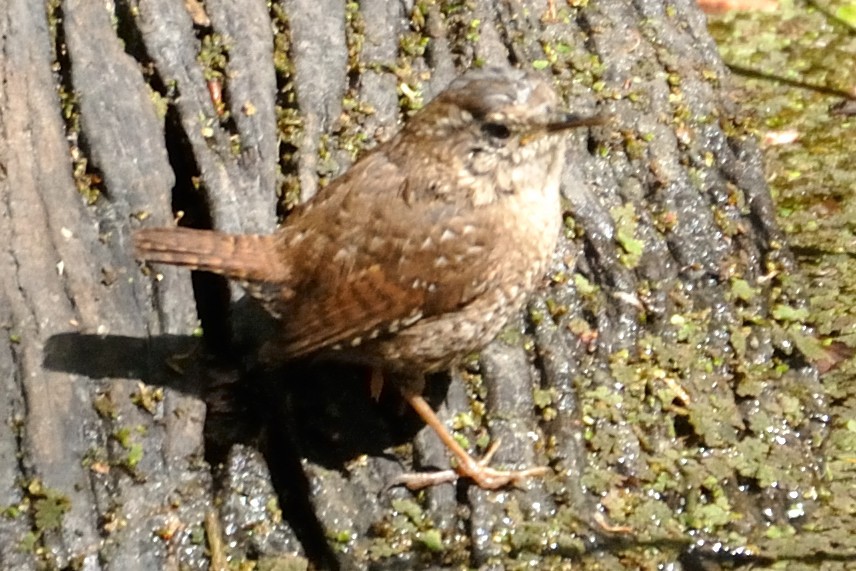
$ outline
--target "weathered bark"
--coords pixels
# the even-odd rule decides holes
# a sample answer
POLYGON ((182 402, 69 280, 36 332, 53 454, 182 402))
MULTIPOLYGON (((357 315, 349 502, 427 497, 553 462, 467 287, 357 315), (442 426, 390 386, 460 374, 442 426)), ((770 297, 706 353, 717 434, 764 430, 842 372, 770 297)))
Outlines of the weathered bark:
MULTIPOLYGON (((822 391, 801 353, 812 341, 783 308, 800 305, 781 285, 794 266, 774 221, 758 149, 740 130, 726 74, 694 3, 601 1, 579 9, 537 1, 419 3, 306 1, 208 0, 194 22, 185 4, 171 0, 118 1, 112 14, 100 3, 72 0, 50 4, 8 0, 0 24, 0 173, 0 321, 9 337, 0 342, 0 506, 18 506, 0 521, 0 567, 22 569, 50 566, 101 569, 205 568, 220 555, 299 568, 309 559, 319 567, 521 566, 537 558, 546 569, 571 558, 615 568, 693 565, 762 543, 770 526, 800 523, 794 498, 810 498, 817 475, 822 391), (267 326, 251 304, 217 280, 160 267, 156 278, 133 261, 129 245, 133 228, 169 224, 179 209, 188 224, 242 232, 271 232, 279 209, 346 169, 359 150, 390 134, 420 94, 427 100, 467 65, 509 62, 553 76, 571 109, 608 111, 614 123, 573 138, 564 180, 568 226, 548 282, 522 318, 466 368, 428 384, 433 400, 473 446, 502 438, 494 464, 551 464, 555 473, 522 489, 496 492, 446 484, 416 495, 386 484, 405 470, 447 466, 445 451, 391 396, 372 402, 363 371, 312 363, 266 372, 254 366, 254 347, 267 326), (198 309, 206 333, 203 347, 194 336, 198 309)), ((772 542, 759 555, 776 557, 772 542)))

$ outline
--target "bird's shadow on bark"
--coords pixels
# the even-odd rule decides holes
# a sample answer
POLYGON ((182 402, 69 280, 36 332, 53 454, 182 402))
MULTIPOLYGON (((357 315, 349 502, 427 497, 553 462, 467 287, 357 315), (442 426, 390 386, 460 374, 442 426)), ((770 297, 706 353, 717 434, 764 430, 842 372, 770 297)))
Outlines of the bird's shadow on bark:
MULTIPOLYGON (((286 363, 272 367, 259 363, 256 357, 261 344, 275 332, 275 326, 268 316, 251 302, 241 301, 232 307, 232 342, 185 335, 161 335, 150 337, 87 334, 72 332, 55 335, 49 338, 44 348, 43 365, 46 369, 87 377, 93 380, 123 378, 172 389, 202 399, 207 405, 205 432, 206 458, 213 466, 221 463, 232 446, 239 443, 263 449, 271 442, 286 440, 295 455, 326 468, 344 471, 347 463, 362 455, 384 456, 390 448, 409 442, 424 424, 404 403, 395 387, 385 385, 379 399, 372 398, 370 391, 370 371, 365 367, 307 360, 286 363)), ((440 376, 428 386, 426 396, 435 407, 444 398, 449 382, 447 376, 440 376)))
MULTIPOLYGON (((379 400, 371 398, 369 386, 370 372, 363 368, 339 364, 306 361, 289 363, 273 368, 260 365, 256 358, 261 342, 273 331, 268 316, 238 303, 232 309, 232 343, 184 335, 144 337, 66 333, 49 337, 44 350, 43 365, 46 369, 87 377, 93 380, 123 378, 172 389, 202 399, 207 407, 205 426, 205 457, 211 466, 224 466, 229 451, 238 443, 256 448, 264 455, 280 505, 289 505, 287 520, 312 560, 324 562, 323 568, 335 569, 339 566, 325 539, 325 532, 311 504, 310 482, 303 468, 302 460, 345 473, 347 463, 363 455, 388 456, 388 449, 410 441, 424 424, 404 403, 395 387, 385 387, 379 400)), ((449 382, 431 382, 429 400, 435 406, 444 398, 449 382)))

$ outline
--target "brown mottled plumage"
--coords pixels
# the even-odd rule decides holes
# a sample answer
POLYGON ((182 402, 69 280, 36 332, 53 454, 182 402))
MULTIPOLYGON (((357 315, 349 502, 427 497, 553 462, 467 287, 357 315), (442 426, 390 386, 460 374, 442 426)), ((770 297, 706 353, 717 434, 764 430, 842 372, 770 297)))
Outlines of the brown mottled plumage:
MULTIPOLYGON (((266 352, 287 359, 321 352, 411 376, 441 370, 492 340, 543 276, 557 241, 561 222, 559 183, 564 155, 563 130, 600 121, 558 114, 558 98, 546 83, 516 69, 493 68, 467 72, 412 118, 396 136, 371 151, 307 203, 297 208, 272 236, 227 235, 219 232, 178 228, 140 230, 136 236, 137 258, 214 272, 244 283, 281 320, 283 332, 266 352)), ((535 472, 498 472, 475 462, 462 450, 452 450, 461 459, 459 470, 485 487, 497 487, 535 472)), ((425 416, 417 401, 422 398, 405 390, 407 398, 425 416)), ((426 419, 437 431, 445 431, 435 417, 426 419)), ((451 447, 447 432, 440 437, 451 447)))

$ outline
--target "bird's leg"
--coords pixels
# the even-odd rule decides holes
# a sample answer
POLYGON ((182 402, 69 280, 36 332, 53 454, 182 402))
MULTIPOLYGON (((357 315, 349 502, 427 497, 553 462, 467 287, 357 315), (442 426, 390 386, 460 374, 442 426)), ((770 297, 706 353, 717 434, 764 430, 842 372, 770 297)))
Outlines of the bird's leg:
POLYGON ((454 470, 447 470, 431 473, 417 473, 403 474, 396 479, 395 484, 403 484, 412 489, 419 489, 436 484, 455 481, 462 476, 471 479, 480 487, 486 489, 496 489, 509 484, 515 484, 526 478, 542 476, 548 472, 548 467, 539 467, 516 471, 504 471, 492 469, 487 465, 498 447, 499 441, 495 442, 481 460, 475 460, 454 438, 430 406, 421 395, 403 387, 403 394, 405 399, 434 431, 456 459, 457 465, 454 470))
POLYGON ((370 396, 375 402, 379 401, 384 385, 384 378, 382 370, 377 367, 371 367, 370 380, 370 396))

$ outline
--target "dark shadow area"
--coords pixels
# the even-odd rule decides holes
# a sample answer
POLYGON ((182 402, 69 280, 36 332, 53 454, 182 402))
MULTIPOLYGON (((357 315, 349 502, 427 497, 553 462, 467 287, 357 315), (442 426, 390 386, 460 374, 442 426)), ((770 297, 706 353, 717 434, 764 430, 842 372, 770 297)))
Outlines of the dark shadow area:
POLYGON ((852 252, 840 252, 829 249, 816 247, 795 245, 791 247, 792 252, 800 259, 814 259, 821 256, 828 256, 841 255, 853 258, 856 257, 856 253, 852 252))
POLYGON ((394 386, 385 386, 379 402, 372 399, 369 389, 369 370, 341 364, 303 361, 289 364, 274 370, 261 370, 249 374, 245 386, 254 388, 258 406, 254 412, 263 416, 264 435, 260 447, 270 470, 273 485, 284 513, 309 557, 319 569, 335 570, 347 566, 332 549, 324 528, 316 515, 317 506, 311 502, 310 482, 301 463, 302 458, 329 469, 344 471, 345 464, 360 455, 383 456, 386 449, 410 441, 422 426, 420 419, 404 404, 394 386))
MULTIPOLYGON (((363 367, 316 361, 300 361, 269 368, 255 361, 256 348, 272 333, 273 322, 265 315, 256 314, 252 306, 239 303, 232 321, 236 335, 230 354, 213 356, 207 350, 213 345, 193 336, 165 335, 151 338, 67 333, 49 338, 42 361, 45 368, 96 379, 121 378, 139 380, 147 384, 171 388, 204 399, 207 408, 205 424, 205 458, 212 467, 222 465, 234 444, 245 444, 263 452, 284 517, 312 561, 321 569, 339 569, 339 558, 332 550, 311 501, 310 485, 302 465, 303 459, 329 469, 343 471, 346 463, 363 454, 382 457, 387 449, 411 441, 424 424, 404 402, 395 386, 387 382, 377 402, 370 394, 370 371, 363 367)), ((444 399, 450 381, 448 375, 439 375, 428 383, 426 396, 435 407, 444 399)))
POLYGON ((700 550, 689 550, 684 552, 680 555, 679 560, 685 571, 717 571, 731 569, 751 568, 756 565, 768 565, 774 562, 763 558, 739 555, 725 551, 719 554, 713 554, 710 552, 705 553, 700 550))
POLYGON ((200 390, 195 391, 187 386, 186 374, 180 365, 196 352, 201 342, 200 338, 184 335, 163 335, 156 338, 140 338, 125 336, 74 333, 57 334, 48 339, 44 350, 43 365, 46 369, 84 376, 94 379, 117 378, 138 379, 144 383, 180 389, 195 395, 202 395, 200 390))
MULTIPOLYGON (((96 379, 119 378, 139 380, 147 384, 175 389, 204 399, 209 406, 207 423, 215 425, 207 436, 214 440, 206 443, 223 452, 237 441, 251 445, 262 431, 270 437, 287 427, 301 456, 326 468, 341 469, 345 463, 362 454, 383 455, 383 450, 409 442, 423 426, 422 421, 404 402, 396 388, 387 382, 378 401, 370 396, 368 368, 317 361, 295 362, 267 369, 248 358, 243 363, 212 357, 204 351, 201 339, 193 336, 166 335, 150 338, 72 333, 51 336, 46 345, 43 360, 45 368, 96 379), (233 424, 240 418, 259 429, 238 431, 257 436, 252 438, 226 438, 221 427, 233 424)), ((428 383, 426 395, 435 407, 444 398, 449 382, 448 375, 437 375, 428 383)), ((209 454, 208 460, 214 463, 222 459, 221 453, 209 454)))
POLYGON ((727 67, 734 73, 749 78, 763 80, 773 82, 791 87, 813 91, 820 94, 842 98, 846 100, 853 100, 855 96, 847 91, 827 86, 814 84, 794 79, 749 68, 735 64, 727 64, 727 67))
MULTIPOLYGON (((377 402, 370 395, 370 369, 338 363, 316 362, 292 363, 269 383, 268 400, 281 408, 269 426, 273 429, 288 422, 302 448, 301 455, 328 469, 339 469, 360 454, 383 456, 386 449, 409 442, 424 425, 421 420, 404 402, 397 388, 387 381, 377 402)), ((445 395, 449 381, 447 376, 439 376, 428 383, 428 398, 435 407, 445 395)))

